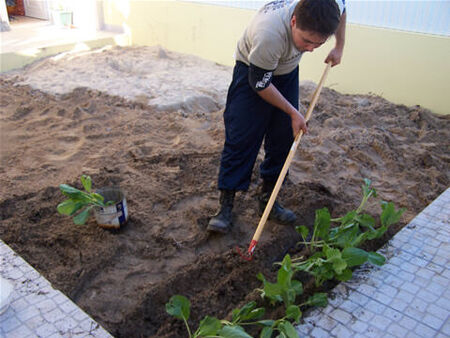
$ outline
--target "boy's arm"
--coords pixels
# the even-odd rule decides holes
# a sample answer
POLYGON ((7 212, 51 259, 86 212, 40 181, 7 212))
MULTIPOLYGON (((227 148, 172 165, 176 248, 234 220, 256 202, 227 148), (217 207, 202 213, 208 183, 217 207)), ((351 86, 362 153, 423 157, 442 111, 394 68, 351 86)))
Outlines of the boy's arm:
POLYGON ((325 63, 332 62, 332 66, 338 65, 341 61, 342 58, 345 41, 346 19, 346 13, 344 10, 344 12, 341 16, 340 22, 337 29, 335 33, 336 44, 335 46, 330 52, 325 60, 325 63))
POLYGON ((294 139, 301 130, 305 133, 307 132, 307 128, 306 121, 302 114, 284 97, 271 82, 265 89, 257 91, 258 95, 262 98, 267 102, 283 111, 291 117, 291 123, 294 139))

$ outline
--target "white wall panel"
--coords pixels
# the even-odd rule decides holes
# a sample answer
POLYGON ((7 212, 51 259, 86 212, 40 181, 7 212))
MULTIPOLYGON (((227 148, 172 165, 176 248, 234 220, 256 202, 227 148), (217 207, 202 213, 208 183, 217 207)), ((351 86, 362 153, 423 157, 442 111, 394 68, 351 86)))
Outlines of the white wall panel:
MULTIPOLYGON (((439 35, 450 36, 450 0, 398 0, 394 1, 374 0, 347 0, 346 3, 349 23, 415 32, 439 35)), ((221 6, 226 6, 247 9, 257 9, 269 1, 251 0, 230 0, 226 1, 218 0, 179 0, 183 1, 196 2, 221 6)))

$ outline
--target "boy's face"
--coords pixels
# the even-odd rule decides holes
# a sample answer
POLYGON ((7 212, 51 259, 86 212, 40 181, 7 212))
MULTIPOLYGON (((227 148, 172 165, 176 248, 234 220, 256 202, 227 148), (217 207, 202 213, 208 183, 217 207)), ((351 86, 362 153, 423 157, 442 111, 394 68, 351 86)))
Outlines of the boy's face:
POLYGON ((296 19, 294 15, 291 20, 291 28, 293 41, 295 46, 299 51, 304 52, 312 52, 314 49, 319 47, 328 40, 328 37, 325 37, 322 35, 312 31, 306 31, 301 29, 296 26, 296 19))

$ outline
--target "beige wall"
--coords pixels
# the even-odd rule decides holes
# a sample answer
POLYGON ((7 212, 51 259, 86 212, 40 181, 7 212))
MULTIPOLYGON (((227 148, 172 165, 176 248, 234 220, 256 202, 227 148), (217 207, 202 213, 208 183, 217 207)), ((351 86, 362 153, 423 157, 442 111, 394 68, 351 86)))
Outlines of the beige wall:
MULTIPOLYGON (((440 114, 450 114, 449 86, 450 64, 448 60, 450 53, 450 38, 352 25, 348 25, 346 47, 342 64, 332 70, 325 85, 344 93, 375 94, 380 95, 391 101, 409 106, 418 104, 440 114)), ((197 55, 229 66, 234 63, 233 54, 236 43, 248 22, 254 14, 254 11, 175 1, 104 0, 104 20, 106 25, 120 25, 130 32, 132 43, 140 45, 160 45, 170 50, 197 55)), ((332 40, 313 53, 305 55, 300 64, 300 80, 312 80, 317 82, 324 67, 323 60, 333 44, 332 40)))

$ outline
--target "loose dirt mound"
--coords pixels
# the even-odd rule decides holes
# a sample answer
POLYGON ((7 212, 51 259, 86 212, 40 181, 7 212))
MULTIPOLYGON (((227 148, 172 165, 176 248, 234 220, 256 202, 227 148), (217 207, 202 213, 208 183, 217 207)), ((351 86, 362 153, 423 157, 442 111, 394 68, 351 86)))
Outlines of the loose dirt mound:
MULTIPOLYGON (((224 317, 259 285, 255 277, 257 271, 269 276, 273 271, 272 263, 282 258, 298 239, 294 229, 269 222, 256 252, 256 260, 251 263, 244 262, 232 251, 235 246, 247 247, 259 220, 255 199, 258 171, 255 165, 254 182, 247 193, 238 194, 234 230, 226 236, 212 235, 205 231, 209 216, 215 212, 218 197, 216 181, 224 135, 221 109, 231 70, 201 60, 164 51, 168 78, 173 78, 187 64, 195 63, 197 70, 191 72, 190 83, 201 83, 204 87, 190 89, 191 105, 183 106, 184 98, 173 99, 175 108, 169 112, 160 110, 168 101, 154 103, 131 96, 127 99, 94 89, 80 88, 55 94, 36 89, 34 72, 50 71, 48 59, 19 72, 5 75, 0 82, 1 159, 0 168, 0 237, 115 336, 180 336, 183 328, 168 317, 163 307, 172 294, 182 294, 191 299, 193 322, 207 314, 224 317), (109 231, 98 228, 93 220, 82 226, 74 226, 70 218, 56 214, 56 205, 64 199, 57 186, 62 182, 81 187, 78 182, 81 173, 90 174, 95 186, 120 185, 126 192, 131 218, 120 231, 109 231), (208 80, 226 83, 213 96, 208 80), (209 99, 195 101, 207 91, 209 99), (208 66, 205 73, 201 68, 202 61, 208 66), (176 60, 176 66, 166 60, 176 60)), ((390 232, 386 239, 412 218, 449 186, 449 159, 450 117, 437 116, 421 108, 395 105, 379 97, 360 95, 343 95, 325 87, 310 121, 310 133, 303 138, 281 197, 299 216, 297 225, 312 224, 315 209, 326 206, 337 216, 359 205, 362 178, 370 178, 381 197, 408 209, 401 224, 390 232)), ((146 58, 147 67, 155 66, 161 58, 138 48, 122 49, 101 52, 114 63, 123 64, 138 56, 146 58)), ((66 79, 77 79, 79 73, 71 68, 71 60, 52 59, 52 66, 67 70, 66 79)), ((103 72, 113 84, 134 72, 132 62, 124 73, 103 72)), ((307 107, 312 85, 304 84, 300 89, 303 105, 307 107)), ((157 95, 165 78, 145 78, 157 95)), ((91 69, 94 56, 76 56, 86 69, 91 69)), ((48 78, 48 88, 61 88, 62 82, 48 78)), ((136 87, 122 86, 122 94, 133 93, 136 87)), ((379 205, 371 204, 368 209, 374 213, 379 211, 379 205)), ((180 88, 171 85, 173 98, 180 88)))

